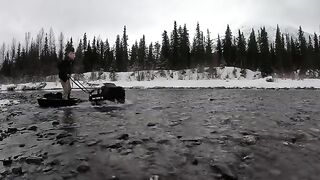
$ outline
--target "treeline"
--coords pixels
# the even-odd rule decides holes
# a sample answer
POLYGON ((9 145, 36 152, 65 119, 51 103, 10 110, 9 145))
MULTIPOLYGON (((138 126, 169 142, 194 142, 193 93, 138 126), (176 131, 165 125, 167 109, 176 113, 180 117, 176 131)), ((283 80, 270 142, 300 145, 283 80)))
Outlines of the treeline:
MULTIPOLYGON (((201 29, 198 22, 195 33, 191 43, 189 32, 186 25, 178 26, 175 21, 172 32, 163 31, 162 36, 162 43, 157 42, 146 45, 146 39, 144 35, 129 48, 128 37, 125 26, 121 36, 117 35, 115 44, 111 46, 107 39, 103 40, 94 37, 91 41, 87 39, 86 32, 77 44, 76 51, 76 60, 74 66, 74 72, 79 73, 95 71, 101 71, 120 72, 155 69, 159 70, 164 69, 169 69, 176 70, 190 68, 209 66, 209 67, 225 65, 232 66, 254 70, 260 70, 264 75, 268 75, 272 73, 279 73, 286 74, 298 69, 304 72, 309 69, 320 69, 320 56, 319 39, 316 33, 306 39, 305 34, 300 26, 296 37, 281 33, 280 27, 277 27, 275 42, 270 42, 268 33, 264 27, 260 28, 256 33, 253 28, 248 40, 240 30, 234 35, 228 25, 225 33, 221 38, 220 34, 216 39, 212 39, 209 30, 204 33, 201 29)), ((57 44, 54 33, 51 28, 48 34, 42 29, 34 40, 29 33, 26 33, 24 45, 13 41, 9 49, 4 43, 0 50, 0 57, 3 61, 0 72, 4 76, 16 78, 27 76, 44 76, 57 74, 57 62, 63 60, 65 47, 74 45, 72 37, 65 42, 64 34, 60 33, 57 44)))

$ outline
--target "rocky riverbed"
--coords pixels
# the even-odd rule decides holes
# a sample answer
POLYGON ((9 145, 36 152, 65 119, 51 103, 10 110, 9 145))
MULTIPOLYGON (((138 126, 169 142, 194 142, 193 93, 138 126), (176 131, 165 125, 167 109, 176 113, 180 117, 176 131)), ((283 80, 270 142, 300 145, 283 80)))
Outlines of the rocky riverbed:
MULTIPOLYGON (((72 107, 54 108, 39 108, 36 99, 46 93, 42 91, 32 92, 0 93, 1 104, 0 108, 0 179, 37 179, 42 180, 79 179, 104 180, 109 179, 140 180, 205 180, 212 179, 233 180, 282 179, 293 180, 310 179, 314 180, 319 179, 320 173, 320 90, 246 90, 192 89, 186 90, 180 89, 136 90, 126 90, 127 102, 122 105, 109 102, 101 105, 93 105, 86 101, 72 107)), ((73 96, 86 100, 87 96, 81 92, 74 92, 73 96)))

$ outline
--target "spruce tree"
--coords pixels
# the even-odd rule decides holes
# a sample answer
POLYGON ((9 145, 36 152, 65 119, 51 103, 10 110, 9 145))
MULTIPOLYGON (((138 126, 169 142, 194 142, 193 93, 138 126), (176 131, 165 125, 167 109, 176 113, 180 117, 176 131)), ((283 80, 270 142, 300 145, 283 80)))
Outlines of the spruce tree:
POLYGON ((272 73, 271 64, 270 55, 269 44, 268 35, 265 29, 265 27, 264 26, 261 30, 259 40, 260 58, 259 66, 261 71, 264 77, 272 73))
POLYGON ((282 36, 279 26, 277 25, 276 35, 275 44, 275 54, 276 58, 274 60, 272 64, 277 70, 282 71, 282 69, 284 61, 283 57, 284 51, 284 41, 282 40, 282 36))
POLYGON ((304 35, 304 31, 302 29, 300 25, 298 35, 298 46, 299 58, 298 65, 297 63, 298 67, 303 71, 301 71, 302 73, 306 70, 307 66, 305 61, 307 54, 307 45, 306 40, 304 35))
POLYGON ((145 68, 146 54, 146 50, 145 35, 142 35, 144 36, 140 39, 138 51, 138 66, 139 70, 144 70, 145 68))
POLYGON ((148 49, 148 52, 146 64, 146 69, 150 70, 154 69, 155 65, 154 67, 155 63, 154 58, 154 52, 153 45, 151 42, 148 49))
POLYGON ((210 36, 210 32, 208 28, 207 30, 207 34, 205 47, 205 55, 206 59, 205 57, 206 62, 204 63, 207 65, 211 65, 209 66, 213 65, 212 58, 213 60, 212 44, 213 44, 212 40, 210 36))
POLYGON ((232 37, 232 33, 230 29, 229 25, 227 25, 227 29, 225 33, 225 37, 223 41, 223 58, 226 62, 226 64, 230 66, 234 65, 234 59, 232 59, 232 44, 233 46, 232 42, 233 38, 232 37))
POLYGON ((122 63, 123 57, 123 50, 121 42, 120 37, 118 34, 116 40, 115 53, 116 69, 113 70, 118 72, 122 71, 122 67, 123 61, 122 63))
POLYGON ((247 58, 247 68, 254 70, 256 70, 258 66, 257 64, 258 54, 258 49, 257 42, 254 29, 252 29, 252 31, 250 35, 248 43, 247 58))
POLYGON ((315 66, 316 66, 315 68, 320 70, 320 52, 319 43, 318 36, 315 32, 314 34, 314 56, 315 66))
POLYGON ((218 58, 218 60, 217 64, 220 65, 222 64, 223 53, 222 49, 222 45, 219 34, 218 35, 216 50, 218 58))
POLYGON ((123 62, 122 67, 122 71, 126 72, 128 69, 128 63, 129 59, 128 54, 128 36, 126 32, 126 26, 124 26, 122 41, 123 52, 122 59, 123 57, 122 64, 123 62))
POLYGON ((170 43, 169 38, 167 32, 168 31, 164 31, 162 35, 162 43, 161 50, 160 61, 159 68, 162 69, 169 68, 170 49, 170 43))
POLYGON ((246 63, 246 42, 245 38, 243 34, 239 29, 238 31, 237 48, 237 58, 236 65, 242 68, 244 68, 246 63))
POLYGON ((169 61, 169 68, 172 69, 178 69, 179 60, 179 37, 178 33, 177 24, 175 20, 174 22, 174 28, 171 34, 170 49, 171 55, 169 61))

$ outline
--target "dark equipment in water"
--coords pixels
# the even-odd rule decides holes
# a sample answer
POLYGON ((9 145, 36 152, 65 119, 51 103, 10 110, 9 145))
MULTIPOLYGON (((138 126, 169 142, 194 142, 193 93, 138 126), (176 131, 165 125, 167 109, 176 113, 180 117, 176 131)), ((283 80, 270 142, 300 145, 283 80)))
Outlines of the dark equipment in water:
MULTIPOLYGON (((96 103, 106 100, 119 103, 125 103, 125 91, 123 87, 117 86, 115 84, 111 83, 105 83, 102 87, 91 89, 86 88, 85 86, 78 81, 74 80, 75 79, 70 78, 72 82, 78 86, 81 90, 89 95, 89 101, 96 103)), ((64 99, 62 97, 62 93, 58 92, 59 93, 49 93, 45 94, 43 98, 39 98, 38 101, 39 106, 44 107, 54 107, 67 106, 71 106, 75 105, 80 102, 81 102, 81 100, 76 98, 64 99)))

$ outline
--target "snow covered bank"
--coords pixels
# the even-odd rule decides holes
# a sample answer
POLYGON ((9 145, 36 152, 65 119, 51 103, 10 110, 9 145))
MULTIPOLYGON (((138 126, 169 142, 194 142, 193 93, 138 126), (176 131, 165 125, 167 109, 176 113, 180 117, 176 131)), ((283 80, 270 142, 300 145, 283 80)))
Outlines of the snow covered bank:
MULTIPOLYGON (((294 89, 299 88, 320 89, 320 79, 308 79, 298 80, 274 78, 270 77, 262 78, 260 72, 254 72, 250 70, 243 70, 239 68, 229 67, 218 67, 214 68, 202 68, 182 70, 179 71, 167 70, 141 71, 113 73, 107 72, 95 72, 73 75, 73 77, 81 82, 87 87, 98 87, 103 85, 103 83, 114 83, 118 86, 121 86, 127 88, 231 88, 242 88, 246 89, 251 88, 276 89, 285 89, 290 88, 294 89)), ((31 84, 33 83, 14 85, 15 84, 7 85, 2 85, 1 89, 2 91, 14 89, 15 90, 41 89, 48 90, 56 90, 62 88, 57 76, 47 78, 56 80, 52 82, 46 82, 46 86, 42 83, 31 84)), ((74 84, 73 84, 73 89, 78 87, 74 84)))

